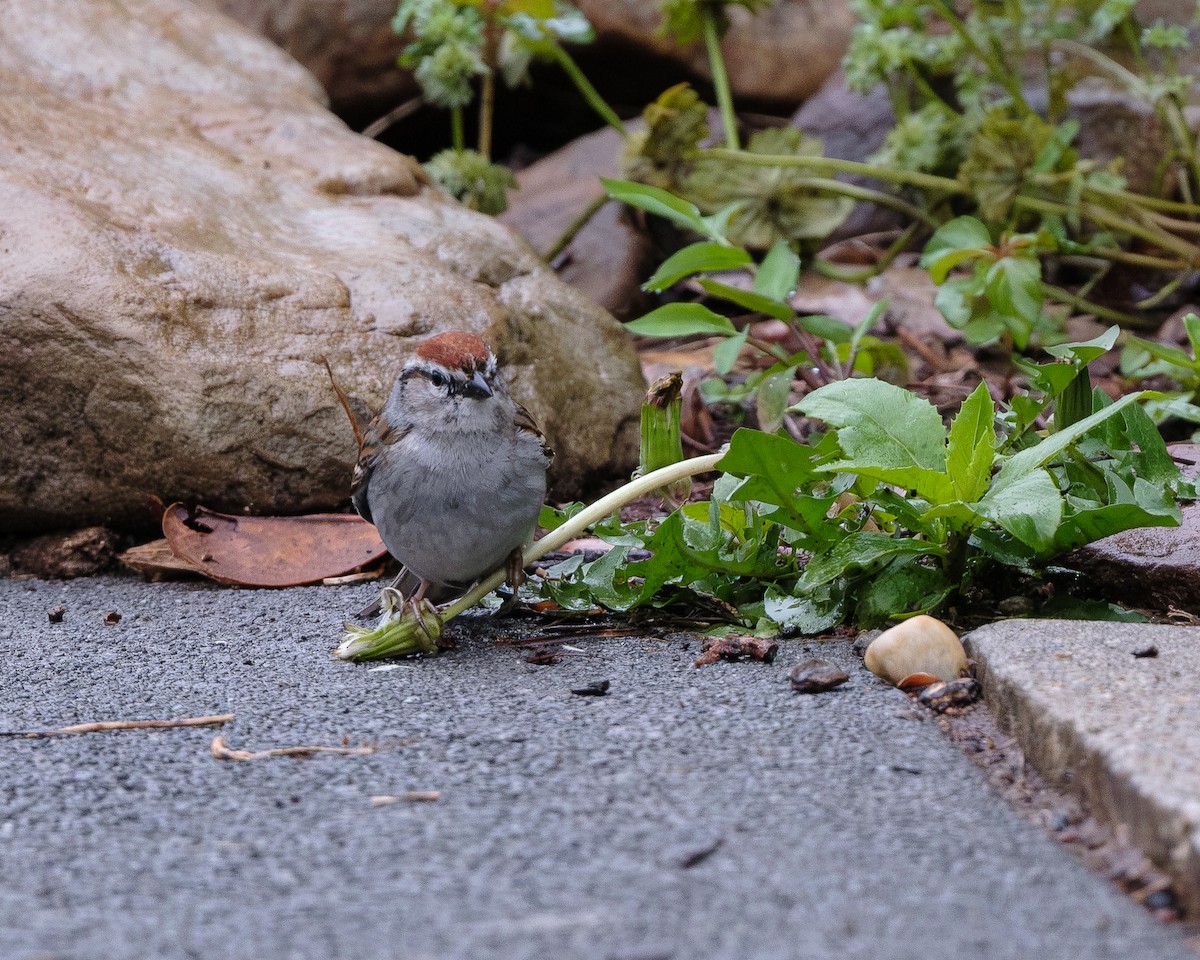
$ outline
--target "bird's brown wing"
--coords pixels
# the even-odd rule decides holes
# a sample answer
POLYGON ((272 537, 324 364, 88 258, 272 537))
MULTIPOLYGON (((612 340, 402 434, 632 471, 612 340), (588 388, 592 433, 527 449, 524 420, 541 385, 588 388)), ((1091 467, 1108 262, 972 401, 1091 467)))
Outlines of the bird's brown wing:
POLYGON ((518 431, 532 434, 538 439, 548 463, 554 459, 554 451, 548 446, 544 435, 529 411, 517 402, 514 422, 518 431))
POLYGON ((373 522, 369 505, 368 490, 370 478, 375 468, 388 449, 409 433, 412 428, 411 424, 396 426, 389 425, 380 416, 372 420, 364 434, 358 460, 353 471, 351 485, 351 497, 353 505, 361 517, 369 522, 373 522))

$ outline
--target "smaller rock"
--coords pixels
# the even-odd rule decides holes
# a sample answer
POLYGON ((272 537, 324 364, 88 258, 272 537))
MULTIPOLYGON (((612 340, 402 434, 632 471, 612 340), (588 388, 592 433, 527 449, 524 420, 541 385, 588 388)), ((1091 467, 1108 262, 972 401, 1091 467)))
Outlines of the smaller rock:
POLYGON ((1151 644, 1136 650, 1131 654, 1136 658, 1154 658, 1158 656, 1159 652, 1158 648, 1155 644, 1151 644))
POLYGON ((929 674, 945 682, 956 681, 967 664, 967 658, 962 644, 955 632, 943 622, 927 615, 918 615, 883 632, 868 646, 863 661, 868 670, 894 684, 916 674, 929 674))
POLYGON ((805 660, 798 664, 788 673, 793 689, 798 693, 821 693, 838 687, 849 680, 848 674, 836 665, 825 659, 814 658, 805 660))
POLYGON ((13 568, 18 572, 48 579, 67 579, 94 575, 112 566, 115 554, 116 538, 112 531, 102 526, 92 526, 66 534, 52 534, 33 538, 15 549, 11 556, 13 568))
POLYGON ((58 606, 48 611, 48 619, 50 623, 62 623, 67 609, 62 606, 58 606))
POLYGON ((581 696, 598 697, 605 696, 610 688, 610 681, 606 680, 601 680, 582 687, 576 688, 572 688, 570 692, 575 695, 581 696))
POLYGON ((938 682, 925 687, 918 696, 918 701, 940 714, 950 708, 967 706, 979 699, 981 692, 980 684, 972 677, 964 677, 948 682, 938 682))
POLYGON ((108 611, 104 616, 103 621, 105 625, 116 625, 121 621, 122 617, 121 613, 117 611, 108 611))

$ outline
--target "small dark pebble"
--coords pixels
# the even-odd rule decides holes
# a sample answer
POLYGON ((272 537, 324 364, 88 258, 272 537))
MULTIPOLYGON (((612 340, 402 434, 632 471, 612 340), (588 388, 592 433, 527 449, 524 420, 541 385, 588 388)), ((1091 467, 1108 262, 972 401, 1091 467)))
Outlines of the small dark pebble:
POLYGON ((1159 651, 1156 645, 1152 644, 1134 651, 1132 655, 1136 658, 1153 658, 1158 656, 1159 651))
POLYGON ((1151 910, 1177 910, 1179 905, 1174 893, 1169 889, 1163 889, 1154 892, 1148 895, 1143 902, 1145 907, 1151 910))
POLYGON ((970 677, 964 677, 950 682, 938 682, 926 686, 918 696, 919 702, 939 713, 953 707, 966 706, 976 701, 981 693, 981 687, 975 679, 970 677))
POLYGON ((103 620, 104 624, 109 625, 116 625, 121 621, 122 615, 116 611, 110 611, 105 614, 103 620))
POLYGON ((711 842, 703 846, 691 850, 679 857, 678 863, 679 869, 690 869, 704 862, 721 847, 724 841, 724 837, 717 837, 711 842))
POLYGON ((849 678, 846 672, 828 660, 813 658, 803 661, 792 668, 788 675, 795 692, 808 694, 824 692, 835 688, 846 682, 849 678))
POLYGON ((861 659, 865 657, 865 652, 870 643, 882 633, 881 629, 861 632, 856 639, 852 647, 853 652, 861 659))
POLYGON ((48 612, 49 623, 62 623, 66 612, 66 607, 59 606, 52 609, 48 612))
POLYGON ((582 696, 598 697, 606 695, 610 687, 610 681, 606 680, 601 680, 583 687, 576 688, 572 688, 570 692, 575 695, 582 696))

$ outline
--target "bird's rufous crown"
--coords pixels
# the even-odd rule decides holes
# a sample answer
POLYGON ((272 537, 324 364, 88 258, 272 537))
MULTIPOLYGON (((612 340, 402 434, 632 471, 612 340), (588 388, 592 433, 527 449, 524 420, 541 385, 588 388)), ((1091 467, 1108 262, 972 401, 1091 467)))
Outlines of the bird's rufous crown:
POLYGON ((420 344, 416 352, 418 358, 438 364, 450 369, 459 369, 472 375, 477 369, 482 370, 487 366, 492 354, 486 343, 476 335, 460 331, 453 331, 434 336, 420 344))

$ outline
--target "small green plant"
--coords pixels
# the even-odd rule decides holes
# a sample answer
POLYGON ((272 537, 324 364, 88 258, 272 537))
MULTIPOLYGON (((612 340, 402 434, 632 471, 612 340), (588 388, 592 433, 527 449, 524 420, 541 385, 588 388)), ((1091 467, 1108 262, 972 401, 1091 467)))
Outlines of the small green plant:
POLYGON ((870 375, 882 369, 904 370, 907 363, 901 350, 868 334, 887 306, 881 303, 855 328, 828 316, 801 316, 787 303, 799 278, 800 258, 785 242, 779 239, 758 264, 747 250, 732 243, 725 234, 738 209, 735 204, 706 217, 692 204, 658 188, 638 183, 605 179, 603 184, 611 197, 661 217, 704 239, 687 245, 669 257, 643 285, 644 290, 660 293, 688 278, 695 278, 704 295, 745 313, 741 329, 727 316, 700 302, 674 302, 663 305, 625 326, 635 334, 656 337, 680 337, 700 334, 725 338, 714 352, 714 367, 721 377, 731 374, 742 351, 754 352, 770 360, 770 365, 749 375, 743 384, 731 390, 718 378, 707 381, 703 388, 707 399, 754 404, 760 426, 769 433, 781 428, 790 399, 792 383, 798 378, 813 387, 856 374, 870 375), (750 334, 751 319, 772 318, 785 322, 804 349, 793 353, 778 344, 761 340, 750 334), (738 274, 750 281, 743 286, 735 283, 738 274))
POLYGON ((1045 241, 1036 234, 1011 234, 994 243, 987 227, 978 219, 963 216, 950 221, 938 229, 929 240, 920 262, 940 288, 934 303, 951 325, 963 331, 968 341, 977 344, 989 344, 1005 339, 1011 347, 1024 351, 1034 340, 1041 346, 1062 338, 1058 326, 1046 314, 1041 260, 1038 255, 1045 241), (949 274, 961 266, 970 269, 952 278, 949 274))
POLYGON ((411 39, 399 56, 400 66, 411 67, 428 103, 449 109, 451 115, 452 147, 435 155, 425 167, 436 182, 466 205, 494 215, 506 210, 507 190, 516 184, 510 170, 492 162, 491 148, 497 75, 510 87, 528 82, 528 68, 535 58, 559 64, 592 107, 608 123, 624 133, 620 120, 586 79, 562 44, 591 42, 594 33, 584 15, 564 0, 402 0, 392 23, 394 31, 411 39), (464 109, 474 102, 477 84, 481 91, 477 149, 467 149, 464 127, 464 109))
POLYGON ((1200 318, 1194 312, 1181 318, 1190 350, 1132 336, 1128 338, 1122 351, 1120 370, 1123 375, 1136 380, 1164 378, 1172 382, 1176 388, 1149 403, 1146 408, 1158 423, 1173 418, 1200 426, 1200 318))

